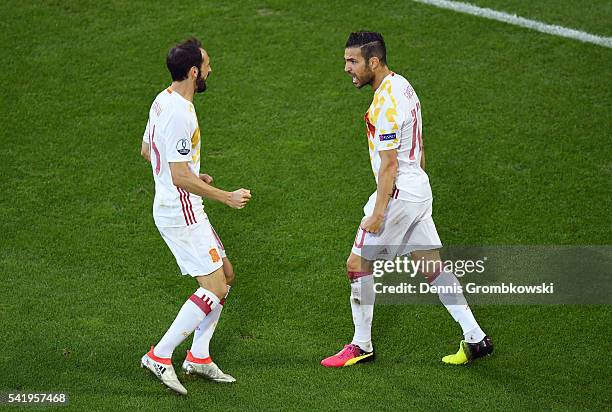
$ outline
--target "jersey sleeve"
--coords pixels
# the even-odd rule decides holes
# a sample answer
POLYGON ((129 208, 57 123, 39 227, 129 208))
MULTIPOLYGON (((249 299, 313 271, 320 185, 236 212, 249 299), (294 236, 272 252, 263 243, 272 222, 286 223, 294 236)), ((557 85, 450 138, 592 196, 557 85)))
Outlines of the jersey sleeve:
POLYGON ((377 151, 391 150, 399 147, 401 138, 400 134, 402 123, 402 115, 398 103, 393 95, 385 93, 382 97, 383 102, 380 106, 380 110, 376 119, 375 125, 376 133, 374 137, 374 141, 377 151))
POLYGON ((168 162, 183 162, 191 160, 191 152, 192 150, 191 139, 194 129, 191 120, 186 113, 175 113, 170 118, 167 127, 166 133, 167 137, 166 144, 166 158, 168 162))

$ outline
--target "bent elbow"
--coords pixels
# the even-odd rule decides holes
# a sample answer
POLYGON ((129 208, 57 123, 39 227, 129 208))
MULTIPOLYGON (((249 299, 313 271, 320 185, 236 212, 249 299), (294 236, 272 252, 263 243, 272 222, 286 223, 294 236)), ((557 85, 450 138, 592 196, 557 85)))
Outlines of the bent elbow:
POLYGON ((384 173, 390 175, 394 177, 397 175, 398 170, 398 166, 396 162, 392 163, 390 163, 385 166, 384 169, 384 173))
POLYGON ((184 180, 184 176, 180 171, 176 170, 174 170, 171 168, 170 172, 171 176, 172 184, 180 188, 182 188, 182 187, 184 180))

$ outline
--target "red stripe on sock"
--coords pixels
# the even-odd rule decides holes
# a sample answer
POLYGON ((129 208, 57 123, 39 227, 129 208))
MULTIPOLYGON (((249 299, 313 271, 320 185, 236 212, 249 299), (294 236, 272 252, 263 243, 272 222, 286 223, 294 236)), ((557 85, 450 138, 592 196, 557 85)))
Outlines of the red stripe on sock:
POLYGON ((163 364, 167 365, 171 365, 172 363, 170 358, 163 358, 159 357, 154 354, 154 348, 155 347, 151 346, 150 350, 147 354, 148 357, 157 362, 163 364))
POLYGON ((211 309, 211 305, 207 302, 206 302, 201 298, 194 294, 190 296, 189 300, 196 304, 204 313, 206 315, 210 314, 211 309))
POLYGON ((191 351, 188 350, 187 353, 186 360, 193 363, 203 364, 207 364, 212 363, 212 360, 210 356, 205 358, 196 358, 196 357, 192 355, 191 351))
POLYGON ((347 274, 350 280, 353 281, 366 276, 372 275, 372 273, 370 272, 356 272, 348 271, 347 274))

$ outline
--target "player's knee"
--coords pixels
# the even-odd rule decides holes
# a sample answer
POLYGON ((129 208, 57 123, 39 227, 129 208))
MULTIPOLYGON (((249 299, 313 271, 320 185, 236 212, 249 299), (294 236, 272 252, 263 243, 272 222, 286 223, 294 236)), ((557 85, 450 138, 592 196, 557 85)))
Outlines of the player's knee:
POLYGON ((235 274, 232 269, 231 271, 229 271, 225 272, 226 285, 227 285, 231 286, 233 283, 235 278, 235 274))
POLYGON ((361 272, 361 259, 357 256, 353 254, 351 254, 348 258, 346 264, 347 272, 351 273, 354 272, 361 272))
POLYGON ((373 262, 365 259, 352 253, 347 260, 347 272, 350 278, 371 275, 373 271, 373 262))
POLYGON ((420 272, 425 278, 428 283, 432 282, 439 276, 443 269, 443 266, 441 262, 437 263, 437 262, 430 265, 428 265, 421 269, 420 272))
POLYGON ((235 277, 235 273, 233 269, 233 267, 231 263, 228 259, 224 258, 223 261, 223 269, 225 277, 225 282, 226 284, 231 286, 233 284, 235 277))
POLYGON ((217 283, 210 286, 210 291, 214 294, 220 299, 223 299, 227 294, 227 290, 228 292, 227 285, 223 282, 219 282, 221 283, 217 283))
POLYGON ((201 276, 196 278, 199 284, 199 286, 211 292, 220 299, 224 298, 227 294, 228 290, 228 287, 225 280, 225 275, 222 267, 216 271, 206 276, 201 276))
POLYGON ((427 251, 415 251, 411 253, 412 260, 415 262, 418 268, 418 272, 430 283, 443 271, 443 265, 438 250, 429 250, 427 251))

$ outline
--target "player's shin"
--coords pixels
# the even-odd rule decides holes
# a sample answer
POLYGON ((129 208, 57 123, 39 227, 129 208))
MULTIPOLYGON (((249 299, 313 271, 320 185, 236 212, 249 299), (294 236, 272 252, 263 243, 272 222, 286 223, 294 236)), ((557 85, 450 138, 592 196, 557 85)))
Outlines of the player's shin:
POLYGON ((200 287, 196 291, 183 305, 174 321, 166 333, 154 349, 154 355, 161 358, 170 358, 175 348, 186 339, 205 318, 212 313, 215 308, 219 305, 219 299, 215 294, 205 289, 200 287))
POLYGON ((476 343, 482 341, 486 335, 482 330, 475 319, 471 310, 461 290, 459 281, 452 272, 442 271, 439 275, 432 280, 430 284, 439 288, 438 295, 441 301, 455 321, 459 323, 462 329, 466 342, 471 343, 476 343))
POLYGON ((367 352, 372 352, 371 331, 375 299, 374 284, 374 279, 372 273, 350 272, 348 273, 351 283, 351 290, 350 301, 354 326, 354 336, 351 343, 358 346, 363 350, 367 352))
MULTIPOLYGON (((190 351, 193 356, 197 358, 206 358, 210 357, 209 346, 224 306, 227 295, 224 298, 220 300, 219 304, 213 309, 195 329, 193 341, 190 351)), ((230 287, 228 284, 228 295, 230 287)))

